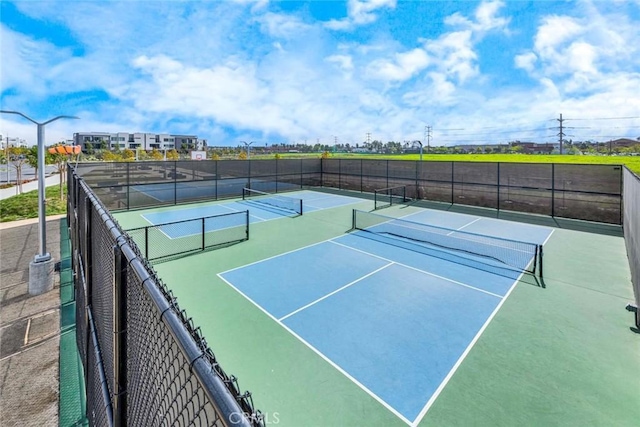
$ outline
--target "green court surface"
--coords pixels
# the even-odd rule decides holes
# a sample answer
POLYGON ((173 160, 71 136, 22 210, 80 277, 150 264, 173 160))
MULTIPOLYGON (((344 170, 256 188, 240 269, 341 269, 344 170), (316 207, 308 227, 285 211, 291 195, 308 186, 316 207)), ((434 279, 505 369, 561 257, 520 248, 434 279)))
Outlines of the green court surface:
MULTIPOLYGON (((272 316, 269 309, 261 308, 234 288, 219 274, 290 253, 301 253, 301 249, 350 234, 353 208, 370 212, 374 201, 361 199, 353 204, 250 224, 250 240, 217 250, 204 252, 157 264, 153 266, 205 337, 226 372, 237 376, 242 389, 251 391, 255 405, 265 414, 266 425, 293 426, 454 426, 574 425, 637 426, 640 419, 640 390, 636 385, 640 368, 640 338, 630 330, 634 318, 623 308, 633 299, 628 262, 622 237, 556 227, 544 247, 544 287, 531 275, 522 275, 466 350, 418 416, 401 416, 399 407, 373 395, 360 385, 397 368, 381 362, 368 368, 372 378, 361 381, 341 368, 321 351, 315 351, 272 316)), ((150 224, 140 215, 155 212, 171 212, 197 205, 183 205, 113 214, 124 230, 150 224)), ((308 260, 309 274, 323 277, 345 274, 332 258, 320 254, 308 260)), ((409 204, 376 211, 389 216, 426 215, 436 211, 409 204)), ((272 268, 269 279, 275 284, 301 279, 293 274, 300 266, 272 268)), ((406 352, 408 348, 419 348, 421 352, 407 354, 407 359, 418 360, 437 349, 400 342, 389 351, 406 352)), ((472 306, 459 303, 445 308, 450 317, 464 322, 472 306)), ((521 217, 530 223, 563 226, 544 217, 521 217)), ((411 397, 413 392, 398 379, 397 394, 411 397)), ((385 308, 374 304, 365 307, 373 316, 385 308)), ((443 221, 461 214, 438 212, 443 221)), ((429 376, 430 366, 414 373, 418 376, 429 376)), ((404 325, 403 334, 422 325, 404 325)), ((503 222, 505 230, 523 223, 503 222)), ((388 299, 400 298, 400 290, 388 299)), ((355 348, 353 358, 362 358, 355 348)), ((388 337, 379 337, 381 345, 388 337)))

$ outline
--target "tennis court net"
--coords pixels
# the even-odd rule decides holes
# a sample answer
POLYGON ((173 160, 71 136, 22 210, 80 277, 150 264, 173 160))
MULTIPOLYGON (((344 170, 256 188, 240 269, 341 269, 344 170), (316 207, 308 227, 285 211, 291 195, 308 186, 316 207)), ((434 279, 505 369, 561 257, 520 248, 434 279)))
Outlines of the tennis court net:
POLYGON ((468 258, 494 266, 522 272, 527 272, 542 277, 542 245, 534 243, 513 240, 424 224, 395 218, 374 213, 353 209, 353 229, 372 233, 389 238, 398 239, 408 243, 447 252, 459 257, 468 258))
POLYGON ((303 215, 303 200, 299 198, 285 196, 278 194, 268 193, 261 191, 248 188, 243 188, 243 194, 242 196, 243 200, 251 201, 262 204, 282 210, 295 213, 299 215, 303 215))
POLYGON ((408 201, 406 197, 406 186, 396 186, 380 189, 374 190, 374 209, 379 209, 391 206, 395 204, 399 204, 404 203, 408 201))

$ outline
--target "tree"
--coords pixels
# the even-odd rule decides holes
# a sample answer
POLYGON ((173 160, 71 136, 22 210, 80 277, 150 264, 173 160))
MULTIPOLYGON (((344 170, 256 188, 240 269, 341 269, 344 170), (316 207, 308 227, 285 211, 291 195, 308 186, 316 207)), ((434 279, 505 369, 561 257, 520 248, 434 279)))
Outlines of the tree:
POLYGON ((175 161, 179 160, 179 153, 174 149, 170 150, 166 153, 167 160, 175 161))
POLYGON ((324 151, 321 156, 322 159, 328 159, 330 157, 330 153, 328 151, 324 151))
POLYGON ((39 178, 38 177, 38 148, 36 144, 28 149, 25 155, 28 164, 35 169, 35 179, 39 178))
POLYGON ((88 154, 94 154, 94 147, 92 143, 88 142, 86 142, 85 145, 85 150, 87 153, 88 154))
POLYGON ((110 151, 106 151, 102 153, 102 159, 105 161, 117 161, 121 160, 121 156, 119 153, 115 153, 110 151))
POLYGON ((211 160, 215 160, 216 161, 220 160, 220 154, 219 156, 216 152, 212 152, 211 156, 210 157, 211 160))
POLYGON ((135 154, 132 149, 127 148, 122 151, 122 156, 123 160, 127 161, 131 161, 135 160, 135 154))
POLYGON ((149 155, 150 158, 154 160, 163 160, 164 158, 163 154, 158 150, 154 148, 149 155))
MULTIPOLYGON (((67 163, 73 159, 73 155, 69 154, 54 153, 50 153, 48 149, 46 152, 45 164, 56 164, 56 170, 59 175, 60 179, 60 200, 64 200, 64 191, 63 191, 65 182, 66 174, 67 163)), ((64 141, 53 146, 65 145, 64 141)))
POLYGON ((238 159, 243 160, 247 160, 247 153, 245 151, 241 151, 238 156, 238 159))
POLYGON ((27 153, 27 149, 22 147, 9 147, 8 152, 8 157, 16 171, 16 194, 22 194, 22 171, 23 165, 27 163, 26 155, 27 153))
POLYGON ((281 153, 275 153, 274 158, 277 160, 279 160, 283 157, 279 154, 281 153))
POLYGON ((107 144, 103 139, 100 143, 100 149, 103 150, 107 150, 107 144))

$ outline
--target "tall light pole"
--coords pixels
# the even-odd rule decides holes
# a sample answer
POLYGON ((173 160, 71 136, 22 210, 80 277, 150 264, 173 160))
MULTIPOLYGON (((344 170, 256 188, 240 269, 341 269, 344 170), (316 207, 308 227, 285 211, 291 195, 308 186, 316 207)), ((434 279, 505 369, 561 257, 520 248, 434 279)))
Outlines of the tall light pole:
POLYGON ((20 112, 14 111, 0 110, 0 113, 13 114, 19 115, 37 125, 38 168, 38 201, 39 223, 39 253, 35 255, 34 260, 30 263, 29 284, 29 293, 33 295, 42 293, 51 289, 53 285, 53 260, 50 254, 46 250, 46 221, 45 198, 45 146, 44 148, 45 126, 48 124, 59 119, 65 118, 72 119, 78 119, 78 117, 72 116, 58 116, 42 123, 34 120, 20 112))
POLYGON ((246 146, 247 150, 247 160, 249 160, 250 156, 250 146, 256 141, 252 141, 248 143, 244 141, 239 141, 241 142, 246 146))

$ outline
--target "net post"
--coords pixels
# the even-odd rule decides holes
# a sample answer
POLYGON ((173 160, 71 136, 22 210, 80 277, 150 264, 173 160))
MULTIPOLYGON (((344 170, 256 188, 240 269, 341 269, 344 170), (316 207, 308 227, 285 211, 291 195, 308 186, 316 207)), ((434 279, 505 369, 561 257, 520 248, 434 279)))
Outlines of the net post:
POLYGON ((541 245, 538 246, 539 266, 539 277, 542 278, 543 278, 543 246, 541 245))
POLYGON ((246 239, 249 240, 249 211, 247 210, 245 211, 246 219, 246 239))
POLYGON ((351 230, 355 230, 356 228, 356 210, 354 209, 352 209, 352 226, 351 230))
POLYGON ((145 232, 145 258, 148 259, 149 259, 149 226, 148 226, 144 228, 145 232))
POLYGON ((299 208, 300 212, 300 215, 303 215, 303 201, 301 198, 299 202, 300 206, 299 208))
POLYGON ((201 225, 202 239, 201 237, 202 249, 204 252, 205 248, 205 219, 204 216, 201 220, 201 225))

